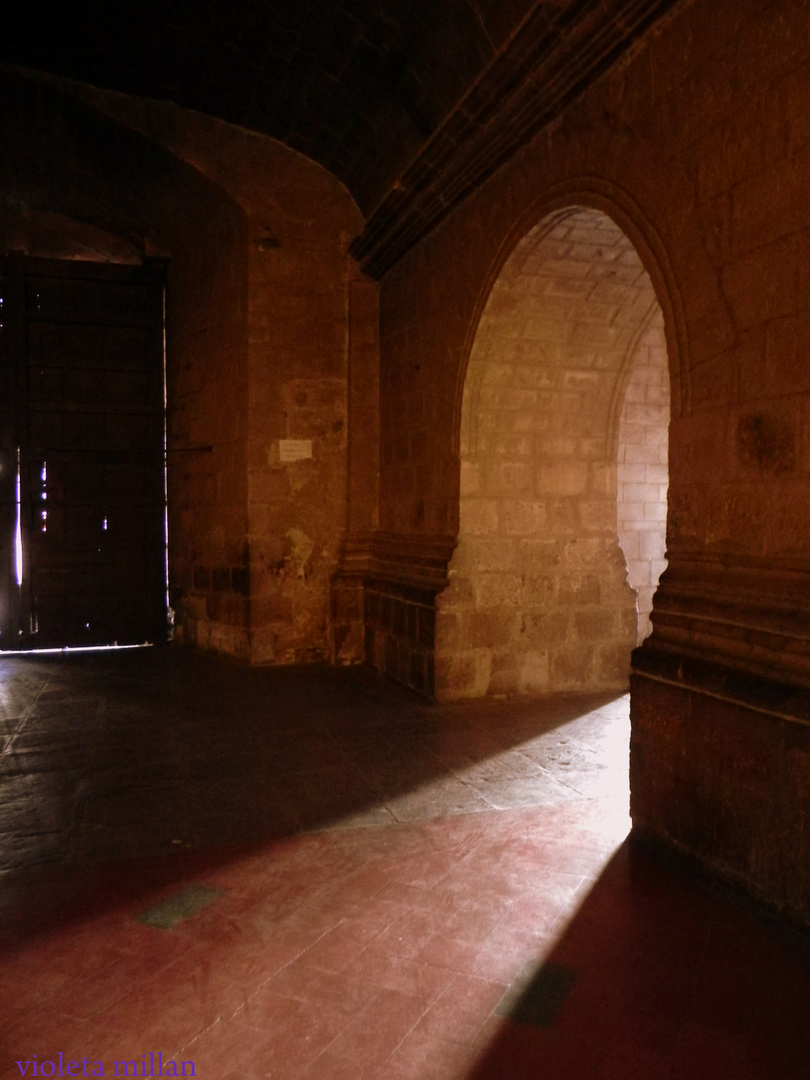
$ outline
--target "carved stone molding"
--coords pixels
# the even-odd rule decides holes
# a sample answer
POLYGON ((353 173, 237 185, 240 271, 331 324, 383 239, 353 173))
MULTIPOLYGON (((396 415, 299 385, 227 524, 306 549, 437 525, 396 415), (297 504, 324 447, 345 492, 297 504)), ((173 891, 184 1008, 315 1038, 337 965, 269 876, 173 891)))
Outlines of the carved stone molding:
POLYGON ((633 653, 632 679, 639 677, 731 704, 778 719, 810 726, 810 690, 757 675, 749 674, 734 667, 700 660, 690 656, 680 656, 673 652, 646 645, 633 653))
POLYGON ((457 542, 455 536, 425 536, 378 532, 372 535, 348 538, 344 541, 338 575, 383 580, 391 584, 435 594, 447 586, 447 567, 457 542))
POLYGON ((424 146, 368 220, 365 228, 350 249, 370 277, 378 278, 540 129, 559 117, 567 106, 639 40, 652 24, 680 0, 583 0, 562 8, 556 18, 549 20, 547 5, 538 5, 424 146))
POLYGON ((454 536, 424 536, 379 532, 374 534, 348 537, 344 543, 339 567, 332 581, 332 615, 333 659, 339 663, 352 663, 364 659, 372 666, 429 698, 434 692, 435 596, 447 586, 447 568, 457 541, 454 536))
MULTIPOLYGON (((648 654, 667 654, 690 659, 688 670, 696 669, 693 661, 718 665, 747 678, 760 679, 798 689, 810 689, 810 560, 800 557, 768 558, 699 552, 669 552, 670 565, 661 580, 655 599, 653 636, 634 655, 634 670, 645 670, 648 654)), ((810 696, 790 694, 792 714, 810 708, 810 696)), ((743 692, 745 681, 737 678, 739 693, 743 692)))

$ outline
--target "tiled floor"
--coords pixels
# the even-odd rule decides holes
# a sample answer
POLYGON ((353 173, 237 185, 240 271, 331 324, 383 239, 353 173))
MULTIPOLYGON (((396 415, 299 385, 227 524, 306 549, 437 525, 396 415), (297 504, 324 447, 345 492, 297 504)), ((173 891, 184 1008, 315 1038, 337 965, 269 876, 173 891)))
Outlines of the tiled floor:
POLYGON ((810 1074, 810 948, 805 937, 778 928, 741 903, 627 841, 627 700, 596 699, 441 708, 423 703, 366 672, 320 669, 250 670, 180 652, 149 651, 0 661, 0 895, 3 949, 0 973, 0 1078, 45 1074, 78 1061, 77 1074, 118 1075, 181 1075, 182 1066, 212 1080, 343 1080, 659 1080, 796 1080, 810 1074))

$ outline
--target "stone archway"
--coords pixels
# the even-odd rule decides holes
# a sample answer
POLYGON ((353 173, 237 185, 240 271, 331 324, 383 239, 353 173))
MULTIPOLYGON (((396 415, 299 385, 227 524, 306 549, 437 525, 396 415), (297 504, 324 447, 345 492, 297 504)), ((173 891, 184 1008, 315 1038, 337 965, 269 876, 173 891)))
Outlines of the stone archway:
MULTIPOLYGON (((628 582, 628 564, 621 546, 617 521, 619 435, 644 446, 643 408, 625 408, 628 383, 637 397, 645 380, 634 375, 663 344, 663 318, 651 281, 632 242, 609 216, 590 207, 571 207, 548 216, 520 240, 505 263, 488 297, 471 351, 463 393, 460 434, 461 481, 459 542, 449 568, 449 587, 437 598, 436 691, 440 699, 627 687, 631 651, 640 638, 636 591, 628 582)), ((665 512, 658 483, 654 509, 636 514, 636 537, 647 511, 654 515, 661 547, 665 512)), ((638 468, 623 483, 629 496, 652 495, 652 488, 629 489, 642 478, 638 468)), ((635 548, 630 563, 641 561, 635 548)))

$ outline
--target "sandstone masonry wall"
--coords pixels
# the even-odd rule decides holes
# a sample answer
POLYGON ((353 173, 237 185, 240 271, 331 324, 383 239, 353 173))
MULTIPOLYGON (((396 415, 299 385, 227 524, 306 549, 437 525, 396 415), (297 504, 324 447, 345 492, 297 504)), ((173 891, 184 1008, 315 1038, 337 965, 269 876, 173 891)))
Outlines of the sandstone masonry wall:
POLYGON ((637 594, 638 626, 638 645, 648 636, 652 629, 650 618, 654 594, 661 574, 666 567, 666 524, 668 473, 669 375, 661 312, 642 338, 634 358, 620 418, 618 454, 618 487, 617 508, 619 541, 627 562, 629 583, 637 594))
POLYGON ((810 726, 810 452, 810 373, 803 351, 810 314, 810 30, 806 4, 787 0, 693 0, 678 6, 628 58, 568 109, 562 120, 538 135, 384 275, 381 298, 381 525, 409 536, 458 534, 460 522, 461 418, 467 364, 492 287, 518 242, 552 211, 586 204, 605 211, 630 239, 651 278, 664 315, 672 394, 667 566, 654 599, 654 631, 634 657, 636 688, 631 774, 634 824, 792 915, 810 922, 810 726), (672 693, 678 695, 686 726, 672 723, 672 693))
POLYGON ((636 642, 635 598, 628 586, 616 529, 616 431, 620 392, 640 334, 656 307, 652 285, 628 239, 613 221, 598 211, 582 208, 551 216, 519 242, 494 285, 478 328, 466 375, 461 418, 461 487, 459 543, 449 569, 450 588, 438 598, 436 691, 445 698, 626 686, 630 651, 636 642))
MULTIPOLYGON (((342 185, 322 168, 277 142, 174 105, 73 86, 73 92, 193 166, 232 198, 246 216, 247 361, 243 382, 228 386, 233 369, 224 355, 217 374, 197 369, 199 386, 214 391, 197 441, 216 446, 202 467, 217 472, 224 445, 238 447, 245 460, 240 485, 245 522, 221 514, 231 495, 217 481, 206 493, 214 520, 202 522, 198 514, 172 522, 173 575, 181 630, 194 645, 245 656, 255 663, 290 663, 324 658, 330 654, 330 585, 347 527, 350 351, 349 324, 351 316, 355 340, 364 334, 377 344, 377 288, 368 282, 371 303, 350 305, 350 292, 362 276, 345 251, 362 224, 358 210, 342 185), (236 391, 241 397, 242 422, 220 426, 218 405, 236 391), (303 443, 305 457, 285 461, 284 444, 303 443), (246 628, 246 642, 237 647, 228 629, 235 621, 246 628), (205 551, 202 533, 217 536, 215 559, 205 551)), ((368 407, 375 408, 376 351, 373 347, 374 371, 355 372, 355 417, 351 427, 369 430, 368 407), (358 403, 365 390, 368 406, 358 403)), ((354 505, 376 506, 376 472, 366 467, 365 481, 354 493, 354 505)), ((170 492, 170 503, 188 500, 188 487, 170 492)), ((372 443, 365 458, 374 459, 377 444, 372 443)))

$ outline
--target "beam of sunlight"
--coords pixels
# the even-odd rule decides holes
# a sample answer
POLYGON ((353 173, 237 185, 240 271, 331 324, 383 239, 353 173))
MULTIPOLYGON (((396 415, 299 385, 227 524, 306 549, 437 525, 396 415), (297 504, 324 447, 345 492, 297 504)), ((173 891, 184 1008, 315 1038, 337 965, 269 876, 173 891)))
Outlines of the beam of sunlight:
MULTIPOLYGON (((320 828, 345 828, 409 821, 425 817, 454 816, 471 813, 538 808, 554 809, 584 802, 598 808, 598 823, 591 827, 618 847, 629 833, 629 695, 624 695, 607 705, 584 711, 561 722, 528 721, 523 710, 517 719, 525 733, 526 724, 541 729, 517 740, 505 722, 498 735, 482 726, 481 733, 491 749, 471 753, 471 746, 455 748, 452 729, 434 745, 438 753, 435 771, 413 784, 404 784, 376 803, 354 806, 346 813, 321 824, 320 828)), ((541 717, 548 705, 537 704, 541 717)), ((510 715, 508 705, 503 719, 510 715)))
MULTIPOLYGON (((434 978, 446 961, 448 987, 455 971, 482 962, 468 977, 492 994, 470 1009, 470 1022, 492 1023, 469 1060, 470 1077, 499 1076, 499 1018, 544 1017, 568 991, 569 957, 555 949, 576 922, 629 827, 626 758, 629 746, 628 699, 559 700, 435 708, 383 690, 370 677, 282 671, 236 672, 183 656, 173 670, 154 653, 155 665, 137 664, 125 677, 93 683, 94 665, 47 670, 50 699, 34 717, 34 735, 48 729, 70 749, 76 713, 82 729, 91 716, 96 759, 123 779, 143 760, 137 791, 109 800, 91 800, 60 767, 36 780, 64 802, 65 821, 79 827, 71 865, 60 861, 68 845, 37 846, 37 869, 6 902, 15 919, 20 896, 27 900, 19 919, 47 918, 59 898, 60 933, 96 942, 116 924, 126 933, 129 919, 193 885, 215 895, 193 929, 205 943, 205 963, 227 974, 238 961, 224 926, 238 929, 259 971, 223 1004, 217 1023, 226 1026, 245 1010, 259 1010, 283 970, 307 973, 307 963, 346 960, 348 987, 392 965, 434 978), (99 835, 122 862, 109 870, 87 871, 99 835), (349 828, 350 815, 377 807, 385 811, 367 828, 349 828), (281 828, 256 835, 251 826, 275 818, 281 828), (95 921, 99 909, 84 897, 102 894, 106 921, 95 921), (181 787, 164 795, 167 766, 181 787), (130 745, 143 746, 146 757, 133 761, 130 745), (195 753, 202 725, 206 734, 200 758, 195 753), (285 703, 276 715, 267 700, 285 703), (375 695, 360 696, 367 683, 375 695)), ((165 1005, 160 979, 149 979, 135 987, 158 1012, 165 1005)), ((3 670, 19 669, 20 697, 40 692, 28 667, 4 662, 3 670)), ((319 1019, 315 1002, 298 1010, 299 1025, 317 1030, 319 1019)), ((67 1037, 56 1009, 48 1037, 67 1037)), ((329 980, 341 992, 338 971, 329 980)))

